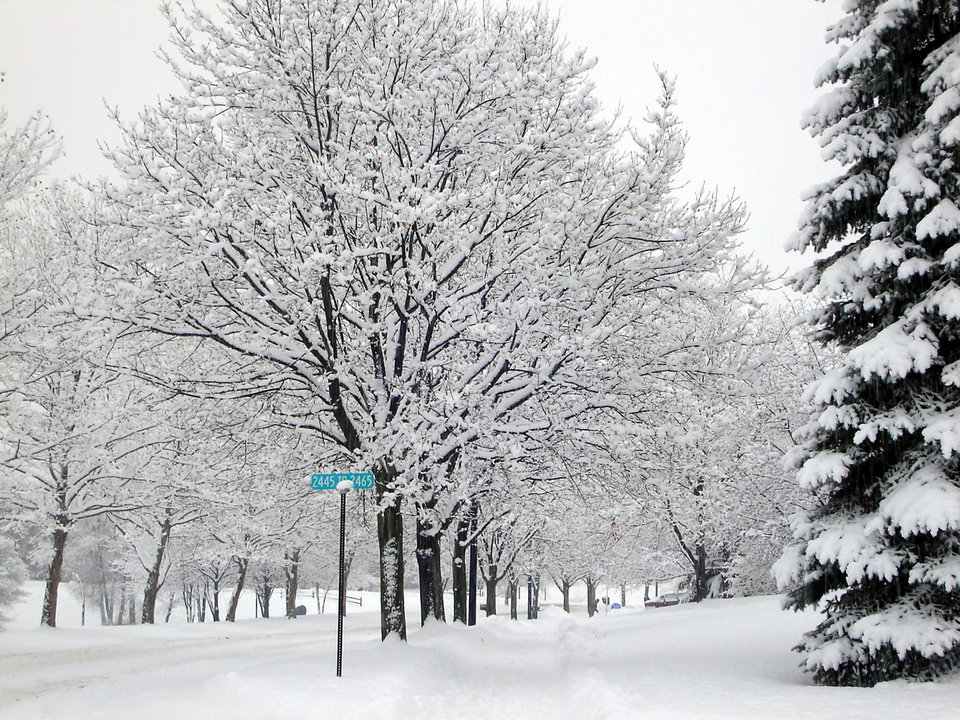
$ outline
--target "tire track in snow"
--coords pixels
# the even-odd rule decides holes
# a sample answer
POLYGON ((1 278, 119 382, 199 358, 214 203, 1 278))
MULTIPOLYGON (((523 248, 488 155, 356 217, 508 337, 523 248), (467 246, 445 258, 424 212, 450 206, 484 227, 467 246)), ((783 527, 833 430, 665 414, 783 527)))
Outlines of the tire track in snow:
POLYGON ((254 660, 261 653, 287 652, 292 648, 333 642, 336 632, 328 630, 311 630, 304 634, 287 632, 238 637, 222 636, 203 638, 149 639, 135 638, 122 643, 64 650, 17 653, 0 656, 0 710, 13 707, 25 700, 102 682, 113 682, 119 678, 152 673, 175 662, 177 668, 239 655, 251 655, 254 660))

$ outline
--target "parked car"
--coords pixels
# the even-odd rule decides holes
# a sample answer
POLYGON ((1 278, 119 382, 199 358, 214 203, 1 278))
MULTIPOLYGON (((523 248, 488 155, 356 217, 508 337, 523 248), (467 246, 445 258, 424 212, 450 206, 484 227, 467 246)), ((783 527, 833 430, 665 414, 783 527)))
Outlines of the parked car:
POLYGON ((680 603, 680 598, 677 592, 668 592, 646 601, 644 605, 649 608, 652 607, 656 608, 677 605, 680 603))

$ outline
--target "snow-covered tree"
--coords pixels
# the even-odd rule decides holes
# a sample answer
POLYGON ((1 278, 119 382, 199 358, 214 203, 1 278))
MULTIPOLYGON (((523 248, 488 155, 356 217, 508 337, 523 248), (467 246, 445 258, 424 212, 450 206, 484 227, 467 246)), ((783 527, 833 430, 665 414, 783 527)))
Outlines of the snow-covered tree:
POLYGON ((0 207, 11 201, 22 197, 36 182, 49 165, 59 156, 61 145, 59 139, 45 117, 40 113, 33 113, 21 127, 7 128, 7 112, 0 107, 0 207))
POLYGON ((825 618, 800 644, 805 669, 823 684, 866 685, 901 677, 928 679, 952 670, 960 661, 960 288, 960 178, 956 171, 960 141, 960 4, 955 0, 847 0, 844 17, 829 29, 828 39, 839 44, 835 57, 821 70, 817 82, 832 86, 807 116, 806 126, 819 138, 826 157, 844 165, 842 175, 811 190, 793 247, 823 253, 797 281, 801 290, 821 292, 827 302, 814 321, 822 340, 840 347, 841 363, 809 387, 809 399, 816 408, 804 441, 793 456, 800 484, 815 495, 816 507, 794 520, 795 539, 777 564, 778 580, 790 591, 789 606, 818 605, 825 618))
MULTIPOLYGON (((23 199, 36 183, 45 169, 59 155, 59 139, 40 113, 31 116, 23 126, 11 129, 7 127, 7 113, 0 107, 0 246, 11 248, 19 241, 24 226, 17 210, 11 211, 9 206, 23 199)), ((27 322, 31 312, 30 296, 35 290, 34 283, 17 280, 18 270, 9 253, 3 252, 0 256, 0 342, 11 341, 27 322)), ((5 534, 7 527, 1 518, 16 514, 8 507, 3 507, 0 493, 0 590, 0 612, 18 597, 25 572, 23 560, 17 555, 12 539, 5 534)), ((0 377, 0 395, 6 395, 7 386, 4 379, 0 377)), ((0 438, 4 433, 5 423, 0 423, 0 438)), ((0 477, 0 482, 7 482, 6 478, 0 477)))
POLYGON ((140 484, 140 508, 116 521, 122 525, 130 550, 145 574, 140 622, 155 623, 157 600, 170 568, 169 547, 183 527, 199 521, 206 513, 214 511, 214 499, 218 497, 218 475, 232 469, 225 461, 221 445, 215 439, 217 412, 224 415, 229 409, 179 396, 166 400, 163 423, 150 432, 156 443, 156 449, 144 473, 146 482, 140 484))
POLYGON ((84 220, 87 208, 81 196, 56 188, 3 222, 9 231, 0 241, 0 263, 18 300, 8 317, 17 329, 0 337, 0 397, 4 412, 0 433, 0 467, 5 471, 0 489, 5 507, 14 509, 16 522, 33 524, 48 533, 52 552, 47 555, 47 585, 42 622, 55 626, 57 597, 65 545, 71 525, 81 520, 133 508, 138 502, 130 486, 144 457, 141 429, 156 421, 141 414, 152 400, 141 386, 120 375, 108 360, 118 335, 116 326, 79 316, 77 310, 98 285, 98 264, 93 260, 98 236, 84 220))
MULTIPOLYGON (((114 154, 126 184, 114 193, 119 221, 128 231, 111 262, 128 293, 116 314, 169 335, 201 337, 273 368, 250 381, 282 392, 289 416, 377 476, 383 633, 404 635, 402 499, 423 505, 449 476, 465 446, 508 428, 528 401, 560 386, 584 392, 583 370, 598 366, 627 323, 654 312, 640 307, 689 290, 688 274, 714 271, 728 256, 743 215, 739 207, 706 194, 681 204, 671 194, 682 155, 682 138, 668 109, 654 116, 654 132, 631 153, 622 151, 621 134, 600 118, 583 54, 564 56, 552 21, 544 15, 436 0, 255 1, 225 5, 223 20, 172 17, 179 58, 173 62, 186 92, 146 112, 114 154)), ((606 386, 621 379, 613 371, 568 411, 606 400, 606 386)))

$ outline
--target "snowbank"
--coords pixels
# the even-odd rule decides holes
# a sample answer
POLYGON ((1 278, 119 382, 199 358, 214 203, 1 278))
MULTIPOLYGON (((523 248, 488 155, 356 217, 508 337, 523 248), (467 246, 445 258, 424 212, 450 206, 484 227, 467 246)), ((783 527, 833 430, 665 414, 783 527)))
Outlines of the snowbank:
POLYGON ((801 673, 791 648, 816 621, 815 615, 783 613, 776 597, 717 601, 652 610, 626 609, 590 618, 548 606, 537 621, 482 618, 476 628, 438 624, 416 629, 415 596, 410 595, 410 641, 380 643, 376 607, 347 614, 343 678, 335 678, 336 619, 334 614, 220 623, 0 632, 0 717, 11 720, 131 719, 288 720, 292 717, 404 719, 408 718, 544 720, 719 719, 818 720, 890 717, 949 717, 960 704, 960 682, 919 685, 888 683, 869 690, 812 687, 801 673))

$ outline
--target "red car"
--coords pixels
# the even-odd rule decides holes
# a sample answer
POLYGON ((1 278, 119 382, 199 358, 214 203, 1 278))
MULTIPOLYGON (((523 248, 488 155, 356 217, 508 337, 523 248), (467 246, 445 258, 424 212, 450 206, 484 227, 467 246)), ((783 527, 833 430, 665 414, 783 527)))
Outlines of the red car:
POLYGON ((669 592, 649 600, 645 601, 644 606, 649 608, 652 607, 656 608, 677 605, 681 602, 678 594, 674 592, 669 592))

